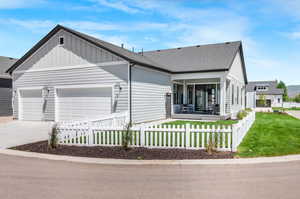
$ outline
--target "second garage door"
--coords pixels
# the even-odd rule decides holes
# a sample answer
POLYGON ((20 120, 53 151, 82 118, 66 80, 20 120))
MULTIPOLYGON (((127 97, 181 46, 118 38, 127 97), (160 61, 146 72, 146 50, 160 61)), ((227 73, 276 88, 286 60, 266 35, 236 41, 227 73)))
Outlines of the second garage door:
POLYGON ((111 114, 112 100, 112 87, 101 87, 99 88, 59 88, 55 91, 57 96, 56 99, 57 100, 56 107, 56 121, 75 121, 93 119, 102 117, 106 115, 111 114))

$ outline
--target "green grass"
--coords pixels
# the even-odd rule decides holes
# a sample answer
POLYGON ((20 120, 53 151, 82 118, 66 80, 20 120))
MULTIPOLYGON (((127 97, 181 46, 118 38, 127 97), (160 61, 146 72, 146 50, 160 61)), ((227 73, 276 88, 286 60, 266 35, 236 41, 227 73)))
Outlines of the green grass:
POLYGON ((293 117, 285 114, 273 113, 256 113, 256 120, 252 127, 238 148, 237 156, 242 157, 247 157, 270 156, 276 156, 292 154, 300 154, 300 120, 293 117))
POLYGON ((275 111, 283 111, 281 110, 285 111, 292 110, 296 111, 300 111, 300 108, 295 107, 293 108, 286 108, 276 107, 271 108, 275 111))
POLYGON ((184 125, 188 123, 192 125, 209 125, 207 126, 216 125, 231 125, 236 123, 239 121, 233 120, 220 120, 211 122, 201 121, 188 121, 182 120, 178 120, 176 121, 169 122, 162 124, 165 125, 184 125))

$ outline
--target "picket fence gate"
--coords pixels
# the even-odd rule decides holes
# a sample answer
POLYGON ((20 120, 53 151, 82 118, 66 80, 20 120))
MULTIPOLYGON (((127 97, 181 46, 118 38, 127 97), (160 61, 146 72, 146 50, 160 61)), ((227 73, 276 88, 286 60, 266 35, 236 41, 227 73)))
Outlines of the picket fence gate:
POLYGON ((233 125, 192 125, 188 124, 184 125, 150 125, 152 126, 142 125, 131 127, 128 132, 124 126, 106 126, 89 123, 82 125, 60 125, 57 127, 59 144, 67 145, 90 146, 122 146, 125 135, 130 135, 129 145, 133 147, 162 148, 160 149, 169 148, 200 149, 205 149, 211 143, 217 150, 224 151, 236 151, 238 146, 252 125, 255 119, 255 112, 250 112, 244 119, 233 125))

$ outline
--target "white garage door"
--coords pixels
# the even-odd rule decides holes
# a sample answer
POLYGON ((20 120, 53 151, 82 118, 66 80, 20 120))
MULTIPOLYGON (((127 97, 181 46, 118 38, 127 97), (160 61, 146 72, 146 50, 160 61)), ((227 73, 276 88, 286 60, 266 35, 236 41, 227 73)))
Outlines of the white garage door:
POLYGON ((19 119, 24 120, 42 120, 43 118, 43 105, 42 90, 40 89, 34 89, 30 90, 20 90, 20 112, 19 119))
POLYGON ((108 114, 111 114, 112 100, 112 88, 110 87, 100 88, 60 88, 56 90, 57 98, 56 109, 56 113, 57 121, 71 121, 69 120, 75 121, 93 119, 97 118, 102 117, 108 114))

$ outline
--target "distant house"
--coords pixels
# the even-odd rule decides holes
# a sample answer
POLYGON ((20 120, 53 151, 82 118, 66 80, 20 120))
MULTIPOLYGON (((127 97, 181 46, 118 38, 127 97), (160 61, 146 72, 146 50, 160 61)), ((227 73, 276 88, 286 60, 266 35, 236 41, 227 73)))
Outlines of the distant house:
POLYGON ((16 61, 17 60, 12 58, 1 56, 0 57, 0 116, 8 116, 12 115, 12 81, 10 75, 6 73, 6 70, 12 66, 16 61))
POLYGON ((294 98, 298 95, 300 95, 300 85, 290 85, 288 86, 287 87, 288 93, 288 97, 290 98, 294 98))
POLYGON ((282 107, 283 105, 283 98, 284 90, 282 89, 278 89, 277 86, 278 82, 276 81, 254 81, 252 82, 248 82, 248 85, 246 86, 247 96, 247 107, 251 108, 258 107, 282 107), (261 103, 260 100, 261 100, 264 99, 266 103, 261 103))
POLYGON ((47 120, 56 121, 85 120, 102 117, 113 113, 128 112, 128 116, 133 123, 137 123, 168 118, 193 119, 221 119, 233 117, 241 110, 245 108, 245 97, 247 78, 243 55, 242 45, 241 41, 206 45, 201 45, 163 50, 159 50, 137 53, 65 27, 58 25, 31 49, 7 71, 13 76, 14 102, 14 117, 23 120, 47 120))

